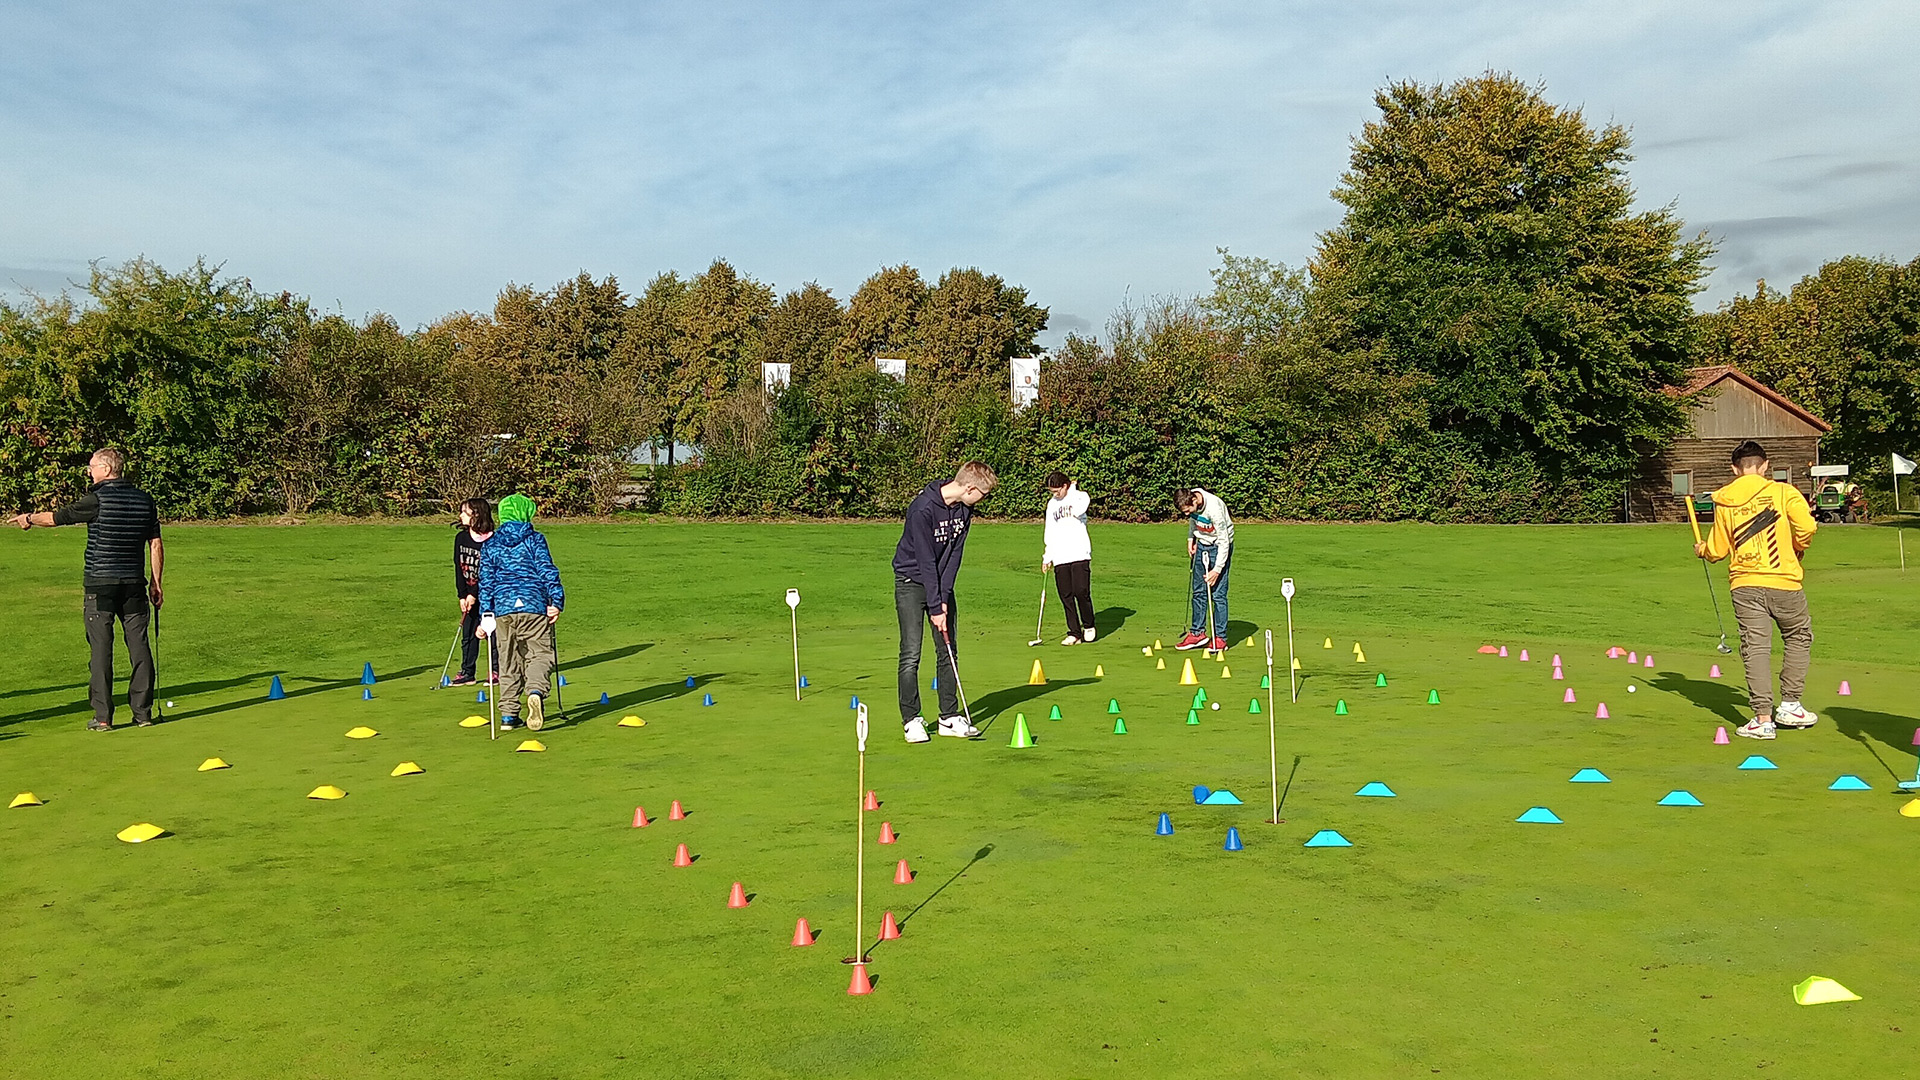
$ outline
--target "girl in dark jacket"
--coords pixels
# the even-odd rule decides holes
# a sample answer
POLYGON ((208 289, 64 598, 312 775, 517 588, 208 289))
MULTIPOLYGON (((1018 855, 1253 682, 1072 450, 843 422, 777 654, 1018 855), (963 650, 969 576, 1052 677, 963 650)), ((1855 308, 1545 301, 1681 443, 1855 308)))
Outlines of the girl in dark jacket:
POLYGON ((481 615, 478 604, 479 578, 483 546, 495 530, 492 507, 485 499, 475 498, 461 503, 454 547, 454 560, 456 595, 462 615, 462 664, 458 676, 451 681, 454 686, 474 683, 480 645, 476 632, 481 615))

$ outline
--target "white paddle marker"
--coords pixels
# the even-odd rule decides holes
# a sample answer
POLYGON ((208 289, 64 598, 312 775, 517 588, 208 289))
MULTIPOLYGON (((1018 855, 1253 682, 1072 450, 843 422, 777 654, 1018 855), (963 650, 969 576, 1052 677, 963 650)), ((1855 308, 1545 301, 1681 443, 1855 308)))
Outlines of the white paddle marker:
POLYGON ((790 610, 790 619, 792 626, 793 651, 796 701, 801 700, 801 686, 802 678, 798 658, 797 635, 797 608, 800 603, 800 594, 797 589, 789 588, 785 594, 785 601, 790 610))

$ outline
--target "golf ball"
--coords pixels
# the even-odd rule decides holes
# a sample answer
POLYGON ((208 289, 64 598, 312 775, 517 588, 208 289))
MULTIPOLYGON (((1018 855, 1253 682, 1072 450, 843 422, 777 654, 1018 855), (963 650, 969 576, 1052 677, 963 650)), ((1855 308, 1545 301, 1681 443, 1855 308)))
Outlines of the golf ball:
POLYGON ((1630 684, 1627 688, 1628 692, 1631 693, 1637 692, 1637 685, 1630 684))
POLYGON ((1210 708, 1215 711, 1219 710, 1220 704, 1216 701, 1211 703, 1210 704, 1210 708))
POLYGON ((166 702, 166 708, 173 708, 176 704, 170 700, 166 702))

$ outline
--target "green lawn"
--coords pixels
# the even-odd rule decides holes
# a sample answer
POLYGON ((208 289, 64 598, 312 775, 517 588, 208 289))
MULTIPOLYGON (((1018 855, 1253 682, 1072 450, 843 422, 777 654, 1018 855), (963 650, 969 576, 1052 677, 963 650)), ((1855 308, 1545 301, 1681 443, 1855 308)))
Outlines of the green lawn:
POLYGON ((449 530, 428 524, 170 529, 170 598, 161 646, 167 724, 87 734, 76 530, 0 536, 0 586, 10 658, 0 689, 0 797, 31 789, 46 806, 0 812, 0 1074, 23 1077, 1166 1076, 1890 1076, 1913 1060, 1914 847, 1920 820, 1901 817, 1895 780, 1913 777, 1920 607, 1887 528, 1832 528, 1818 536, 1809 577, 1818 638, 1808 701, 1822 722, 1770 744, 1711 742, 1744 701, 1737 657, 1716 657, 1713 613, 1681 527, 1242 526, 1234 564, 1233 635, 1286 626, 1278 579, 1292 575, 1305 689, 1289 706, 1281 660, 1277 718, 1281 777, 1299 763, 1278 825, 1268 825, 1267 717, 1246 714, 1262 673, 1256 648, 1197 665, 1220 710, 1189 727, 1172 644, 1186 617, 1185 555, 1179 526, 1095 526, 1094 598, 1106 632, 1095 646, 1063 650, 1056 604, 1044 649, 1032 649, 1039 526, 978 526, 962 577, 961 669, 985 738, 906 747, 894 728, 891 524, 550 526, 571 602, 559 629, 572 711, 531 755, 457 722, 477 710, 472 692, 433 689, 452 629, 449 530), (884 803, 868 820, 867 934, 892 910, 906 934, 873 950, 874 996, 850 999, 856 794, 850 694, 874 706, 868 782, 884 803), (1789 987, 1811 973, 1838 978, 1864 1001, 1800 1008, 1789 987), (798 586, 807 700, 793 702, 785 588, 798 586), (1244 807, 1194 806, 1193 785, 1232 788, 1244 807), (144 820, 173 835, 129 846, 114 833, 144 820), (1602 657, 1612 644, 1655 654, 1652 671, 1602 657), (1038 745, 1008 748, 1015 710, 1026 713, 1038 745), (1303 849, 1320 828, 1339 829, 1352 849, 1303 849), (821 931, 812 949, 788 945, 799 916, 821 931), (1693 791, 1703 808, 1655 806, 1673 788, 1693 791), (362 663, 381 673, 373 701, 359 700, 362 663), (1766 753, 1778 771, 1736 771, 1746 753, 1766 753), (1601 768, 1612 784, 1569 785, 1580 767, 1601 768), (1168 645, 1164 672, 1140 652, 1157 637, 1168 645), (1130 733, 1114 736, 1107 699, 1119 699, 1130 733), (1539 804, 1565 825, 1514 823, 1539 804), (736 879, 754 898, 744 911, 724 903, 736 879), (321 783, 350 793, 333 803, 303 797, 321 783), (890 883, 899 857, 919 873, 910 886, 890 883), (873 844, 882 819, 901 833, 897 846, 873 844), (699 857, 690 869, 670 866, 679 841, 699 857), (1846 772, 1873 791, 1827 791, 1846 772), (1353 797, 1377 779, 1399 798, 1353 797), (1036 656, 1052 682, 1025 685, 1036 656), (276 672, 290 698, 263 700, 276 672), (633 830, 636 804, 661 821, 633 830), (426 773, 390 779, 402 759, 426 773), (1221 850, 1230 825, 1247 849, 1221 850), (1569 682, 1547 678, 1558 651, 1569 682))

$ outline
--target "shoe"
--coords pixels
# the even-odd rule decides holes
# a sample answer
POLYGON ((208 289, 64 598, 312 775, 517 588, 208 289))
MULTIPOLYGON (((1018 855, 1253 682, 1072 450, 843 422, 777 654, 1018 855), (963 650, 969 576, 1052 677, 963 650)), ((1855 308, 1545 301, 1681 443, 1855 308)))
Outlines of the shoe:
POLYGON ((905 723, 904 728, 905 741, 910 744, 926 743, 930 741, 923 718, 915 717, 905 723))
POLYGON ((1214 637, 1207 647, 1210 651, 1218 653, 1223 653, 1228 645, 1222 637, 1214 637))
POLYGON ((531 731, 538 732, 544 727, 544 707, 542 695, 530 694, 527 698, 527 704, 526 727, 531 731))
POLYGON ((88 722, 86 726, 88 731, 108 731, 112 729, 111 722, 96 719, 88 722))
POLYGON ((1782 702, 1774 711, 1774 723, 1779 727, 1798 729, 1812 727, 1818 720, 1817 714, 1805 710, 1800 702, 1782 702))
POLYGON ((1745 737, 1762 740, 1771 740, 1777 737, 1775 723, 1769 719, 1764 721, 1757 718, 1736 729, 1736 734, 1745 737))
POLYGON ((502 717, 499 722, 499 729, 502 731, 508 731, 520 726, 518 720, 512 717, 502 717))
POLYGON ((498 674, 494 673, 489 676, 488 681, 489 685, 498 685, 500 680, 498 674))
POLYGON ((1073 646, 1081 643, 1082 639, 1076 636, 1070 634, 1060 641, 1061 646, 1073 646))
POLYGON ((143 728, 153 726, 153 722, 151 718, 145 719, 135 719, 133 722, 134 726, 143 728))
POLYGON ((1082 639, 1084 643, 1091 643, 1095 640, 1096 634, 1095 629, 1090 627, 1086 629, 1083 633, 1082 639))
POLYGON ((1190 631, 1177 642, 1175 648, 1180 651, 1188 651, 1205 646, 1208 640, 1204 635, 1194 631, 1190 631))
POLYGON ((970 723, 965 716, 957 716, 942 717, 939 722, 939 734, 944 736, 964 738, 974 738, 979 736, 979 730, 970 723))
POLYGON ((467 673, 461 673, 452 678, 448 685, 453 686, 461 686, 472 685, 476 681, 474 675, 467 673))

